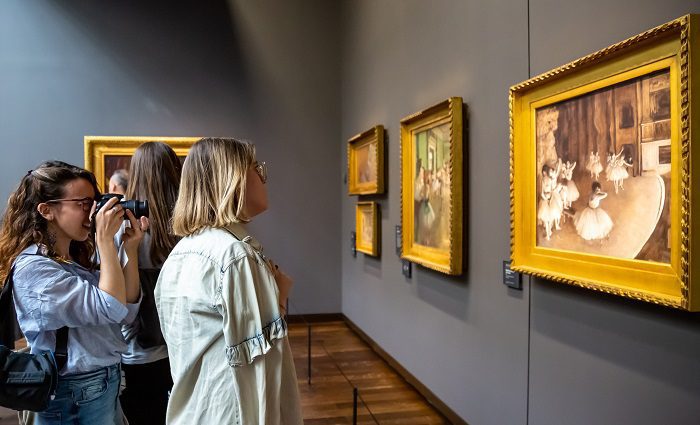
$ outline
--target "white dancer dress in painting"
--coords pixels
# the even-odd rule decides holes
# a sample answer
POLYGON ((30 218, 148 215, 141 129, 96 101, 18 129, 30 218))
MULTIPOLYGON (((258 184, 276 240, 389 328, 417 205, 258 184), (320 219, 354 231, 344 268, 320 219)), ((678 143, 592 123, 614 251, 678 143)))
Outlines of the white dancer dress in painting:
POLYGON ((586 168, 591 174, 591 179, 598 181, 599 177, 603 170, 603 167, 600 161, 600 157, 598 152, 590 152, 588 162, 586 168))
POLYGON ((566 183, 566 201, 564 207, 566 209, 570 209, 573 203, 579 199, 580 195, 579 191, 575 182, 573 179, 573 171, 575 168, 577 163, 575 161, 573 164, 567 161, 562 171, 562 176, 566 183))
POLYGON ((594 182, 592 186, 592 192, 589 199, 588 206, 581 211, 576 217, 574 221, 575 227, 577 232, 580 237, 588 241, 602 239, 608 236, 613 227, 613 223, 610 217, 600 206, 600 201, 607 197, 607 193, 602 191, 600 183, 594 182))
POLYGON ((620 154, 615 157, 613 161, 608 179, 613 182, 616 194, 620 189, 624 190, 624 180, 628 178, 629 174, 626 167, 632 167, 632 164, 626 162, 620 151, 620 154))
POLYGON ((542 188, 541 190, 537 216, 539 222, 544 226, 547 241, 551 238, 552 230, 553 224, 557 230, 560 228, 559 223, 562 212, 562 202, 559 193, 555 190, 561 185, 557 185, 557 181, 556 172, 546 165, 544 165, 542 171, 542 188))

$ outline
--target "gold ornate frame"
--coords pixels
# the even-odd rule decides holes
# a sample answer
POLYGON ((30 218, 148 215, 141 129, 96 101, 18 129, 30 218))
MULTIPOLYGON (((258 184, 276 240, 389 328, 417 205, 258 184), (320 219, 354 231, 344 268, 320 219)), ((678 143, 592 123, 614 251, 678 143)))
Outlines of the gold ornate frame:
POLYGON ((138 146, 146 142, 153 141, 158 141, 170 145, 178 156, 182 157, 186 156, 190 148, 201 137, 151 137, 139 136, 135 137, 113 136, 84 136, 84 152, 85 168, 95 174, 99 188, 103 191, 107 190, 108 177, 104 177, 105 169, 105 161, 110 156, 131 156, 138 146))
POLYGON ((401 181, 402 207, 401 211, 402 221, 402 258, 446 274, 455 275, 462 275, 462 195, 463 191, 462 182, 463 117, 463 103, 461 97, 453 97, 401 120, 401 181), (414 134, 448 123, 450 127, 450 180, 449 246, 446 250, 419 244, 415 241, 414 232, 414 183, 416 179, 414 134))
POLYGON ((358 202, 356 206, 356 250, 372 256, 379 256, 379 237, 380 233, 379 228, 379 213, 378 204, 375 202, 358 202), (367 241, 363 238, 362 225, 362 216, 364 211, 369 211, 371 215, 372 235, 372 241, 367 241))
POLYGON ((356 195, 379 194, 384 193, 384 127, 380 124, 371 129, 354 136, 348 140, 348 179, 349 195, 356 195), (359 168, 357 162, 357 150, 371 144, 376 144, 375 169, 377 180, 374 182, 359 182, 359 168))
POLYGON ((698 15, 687 15, 514 86, 510 90, 510 204, 512 269, 527 274, 607 293, 691 311, 700 311, 700 287, 691 283, 700 276, 700 260, 693 257, 694 252, 700 253, 700 247, 693 249, 700 239, 691 237, 699 225, 698 209, 692 210, 693 203, 700 205, 700 162, 700 120, 700 86, 692 84, 691 75, 700 75, 700 40, 698 15), (670 264, 581 253, 537 246, 536 228, 537 224, 536 186, 537 182, 535 110, 665 69, 670 71, 671 149, 670 224, 670 264))

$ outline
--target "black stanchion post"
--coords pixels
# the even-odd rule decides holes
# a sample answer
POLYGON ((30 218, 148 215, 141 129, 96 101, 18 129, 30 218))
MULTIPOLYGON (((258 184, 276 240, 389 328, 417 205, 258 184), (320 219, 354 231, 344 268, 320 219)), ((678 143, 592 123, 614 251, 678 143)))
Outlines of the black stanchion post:
POLYGON ((353 425, 357 425, 357 412, 358 404, 357 406, 358 396, 358 391, 356 387, 354 387, 353 390, 353 425))
POLYGON ((311 329, 311 325, 307 324, 308 334, 308 338, 307 359, 307 373, 308 371, 307 377, 308 385, 311 385, 311 335, 312 337, 311 329))

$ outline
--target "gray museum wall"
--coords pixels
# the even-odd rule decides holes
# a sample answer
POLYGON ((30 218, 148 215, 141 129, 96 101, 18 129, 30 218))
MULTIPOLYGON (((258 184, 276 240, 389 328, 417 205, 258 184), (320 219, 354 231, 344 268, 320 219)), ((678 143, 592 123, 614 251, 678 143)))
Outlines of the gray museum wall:
POLYGON ((381 205, 381 259, 350 254, 348 237, 354 228, 354 207, 357 197, 347 197, 347 187, 342 185, 342 266, 343 312, 469 424, 698 424, 700 404, 700 316, 577 289, 537 279, 524 279, 524 291, 515 292, 502 285, 501 261, 509 257, 508 178, 508 86, 690 12, 700 12, 697 0, 661 2, 648 0, 631 3, 622 0, 564 1, 396 1, 357 1, 343 2, 341 150, 348 138, 376 124, 386 125, 387 195, 371 197, 381 205), (400 223, 400 190, 399 173, 400 119, 450 96, 462 96, 468 108, 464 166, 467 207, 465 247, 467 260, 463 277, 454 279, 414 266, 412 279, 404 278, 395 251, 394 226, 400 223))
MULTIPOLYGON (((700 314, 685 313, 627 300, 554 285, 539 279, 532 279, 529 406, 530 424, 696 424, 700 421, 700 314)), ((531 63, 533 75, 537 74, 689 13, 700 13, 700 3, 696 0, 677 0, 662 2, 647 0, 633 2, 601 0, 553 2, 544 0, 530 0, 530 17, 531 63)))
POLYGON ((347 197, 347 186, 342 186, 342 258, 343 312, 453 410, 471 424, 525 424, 526 418, 528 323, 528 290, 513 291, 501 284, 502 261, 509 257, 508 136, 507 87, 527 78, 527 3, 508 0, 488 1, 369 1, 343 2, 342 79, 342 144, 350 137, 378 123, 386 126, 387 195, 376 197, 381 209, 381 259, 360 254, 354 259, 349 249, 349 235, 354 228, 356 196, 347 197), (465 173, 466 220, 465 225, 466 271, 463 278, 452 278, 415 266, 411 280, 402 277, 400 260, 395 253, 394 226, 400 223, 400 119, 452 96, 461 96, 468 107, 464 165, 465 173))
POLYGON ((2 153, 0 157, 0 198, 5 201, 23 174, 45 159, 58 159, 83 165, 83 135, 234 136, 255 142, 259 159, 268 162, 270 177, 268 186, 271 209, 253 222, 254 233, 265 244, 267 252, 294 277, 296 283, 290 311, 309 313, 340 312, 341 306, 339 254, 340 202, 338 198, 340 153, 335 142, 339 137, 339 5, 322 1, 246 1, 184 2, 4 0, 0 6, 0 128, 2 132, 2 153), (299 99, 314 99, 300 106, 299 99))

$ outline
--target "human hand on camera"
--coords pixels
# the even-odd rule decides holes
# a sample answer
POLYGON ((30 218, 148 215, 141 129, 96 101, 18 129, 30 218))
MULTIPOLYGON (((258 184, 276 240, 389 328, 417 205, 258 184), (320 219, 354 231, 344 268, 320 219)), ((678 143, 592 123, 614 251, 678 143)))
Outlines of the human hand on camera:
POLYGON ((143 216, 138 219, 137 220, 131 210, 126 209, 126 217, 128 218, 130 226, 126 227, 122 240, 123 240, 125 251, 129 254, 137 253, 139 245, 143 238, 145 232, 148 228, 150 223, 147 217, 143 216))
POLYGON ((122 206, 118 205, 119 199, 115 197, 108 200, 102 208, 95 214, 96 202, 94 202, 90 215, 93 219, 95 227, 96 239, 98 246, 102 247, 106 247, 114 244, 113 240, 114 236, 119 229, 123 221, 124 214, 124 210, 122 206))
POLYGON ((279 293, 279 304, 284 313, 286 313, 286 305, 289 294, 293 285, 292 279, 275 264, 272 260, 268 259, 268 264, 273 273, 278 289, 279 293))

